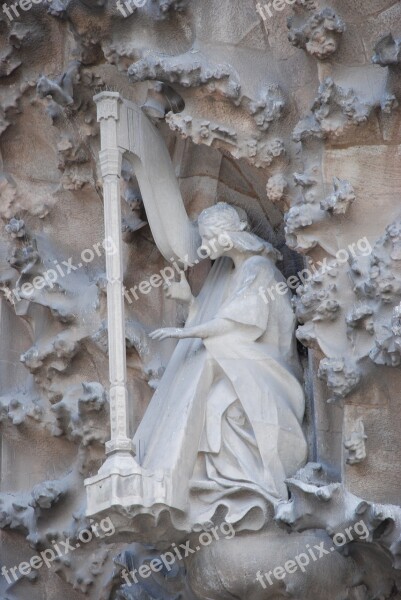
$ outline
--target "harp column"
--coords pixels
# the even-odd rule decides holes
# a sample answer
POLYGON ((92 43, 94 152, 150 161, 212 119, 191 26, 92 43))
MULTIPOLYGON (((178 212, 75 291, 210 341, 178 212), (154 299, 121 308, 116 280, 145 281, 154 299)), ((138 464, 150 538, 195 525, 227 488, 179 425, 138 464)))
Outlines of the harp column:
POLYGON ((105 236, 114 241, 113 253, 106 253, 108 337, 109 354, 111 439, 106 444, 107 457, 97 474, 85 480, 87 503, 86 516, 112 513, 116 529, 126 530, 130 526, 131 518, 127 516, 127 509, 131 510, 136 506, 150 508, 157 504, 171 505, 170 483, 163 472, 145 470, 135 459, 135 447, 129 431, 123 280, 120 191, 122 154, 127 151, 138 158, 137 175, 146 206, 147 212, 158 246, 162 245, 166 257, 182 255, 192 257, 191 250, 195 246, 194 228, 187 217, 168 152, 159 134, 135 104, 124 100, 117 92, 102 92, 94 97, 97 107, 97 119, 100 124, 101 146, 99 157, 103 181, 105 236), (181 245, 178 251, 174 250, 177 238, 181 245), (188 238, 188 255, 185 244, 188 238))
POLYGON ((103 92, 94 98, 97 105, 97 119, 100 123, 101 135, 101 149, 99 153, 101 172, 104 184, 104 208, 105 238, 113 241, 113 252, 106 253, 107 297, 108 344, 109 354, 110 408, 111 439, 106 444, 106 453, 111 458, 118 454, 118 464, 121 469, 125 463, 132 464, 134 448, 129 431, 125 331, 125 316, 123 290, 123 274, 121 220, 120 189, 121 164, 123 151, 118 144, 118 125, 122 100, 117 92, 103 92))

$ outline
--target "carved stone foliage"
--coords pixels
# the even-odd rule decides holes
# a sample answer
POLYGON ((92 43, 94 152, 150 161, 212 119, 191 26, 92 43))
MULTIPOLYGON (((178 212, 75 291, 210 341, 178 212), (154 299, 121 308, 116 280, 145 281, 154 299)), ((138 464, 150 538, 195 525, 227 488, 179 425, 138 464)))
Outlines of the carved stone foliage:
POLYGON ((373 552, 365 555, 366 564, 370 564, 374 571, 370 573, 366 572, 361 578, 365 585, 373 585, 385 595, 389 595, 392 586, 399 587, 399 575, 400 559, 399 555, 400 541, 400 508, 396 506, 385 506, 366 501, 349 492, 340 483, 318 482, 308 477, 312 469, 315 473, 323 470, 321 464, 307 464, 305 471, 300 471, 296 477, 288 481, 292 496, 291 501, 279 505, 276 514, 276 521, 281 525, 297 531, 305 531, 316 528, 325 530, 334 540, 337 533, 344 535, 344 531, 353 531, 353 538, 350 547, 352 555, 364 552, 360 545, 371 545, 373 552), (391 564, 387 558, 387 551, 391 557, 391 564), (375 563, 369 563, 375 555, 375 563), (381 577, 378 573, 383 568, 381 577), (355 526, 358 522, 360 527, 355 526))
POLYGON ((326 59, 336 51, 338 46, 340 37, 345 31, 345 25, 341 18, 330 8, 326 8, 309 17, 305 22, 299 24, 295 18, 290 18, 288 22, 288 27, 290 31, 288 37, 289 41, 295 46, 306 50, 310 55, 320 59, 326 59))
MULTIPOLYGON (((298 338, 307 346, 324 348, 325 341, 320 336, 325 327, 325 322, 340 321, 346 324, 346 335, 357 359, 369 356, 372 361, 378 365, 396 366, 399 364, 398 331, 400 292, 398 266, 399 257, 398 248, 399 223, 395 222, 387 227, 385 235, 381 237, 373 248, 365 241, 359 248, 365 247, 366 251, 352 253, 351 248, 338 252, 336 261, 327 262, 318 270, 314 269, 306 270, 303 279, 308 280, 298 287, 294 303, 301 326, 298 330, 298 338), (339 293, 339 285, 347 285, 350 295, 344 306, 339 293)), ((337 390, 334 397, 342 398, 349 394, 360 380, 361 373, 356 365, 357 361, 351 361, 344 353, 341 357, 333 355, 322 362, 319 373, 327 382, 329 388, 337 390)))
POLYGON ((271 126, 281 118, 285 105, 285 99, 278 85, 269 85, 262 88, 256 98, 249 98, 243 92, 238 73, 226 64, 213 64, 198 50, 192 50, 178 57, 169 57, 153 53, 131 65, 128 71, 131 81, 155 80, 178 86, 178 89, 201 87, 210 97, 221 96, 237 106, 241 106, 246 114, 252 116, 257 129, 251 137, 244 137, 243 133, 221 122, 198 118, 183 110, 178 115, 176 110, 172 110, 167 113, 166 120, 173 131, 177 131, 182 137, 191 139, 194 143, 210 145, 225 148, 236 158, 246 158, 257 167, 269 166, 275 158, 285 154, 284 142, 278 138, 267 138, 264 134, 271 126))
POLYGON ((323 200, 320 205, 322 209, 332 214, 338 215, 342 215, 346 214, 350 206, 356 199, 355 193, 352 186, 349 182, 334 178, 333 185, 334 190, 332 195, 323 200))
POLYGON ((151 54, 131 65, 128 71, 131 81, 156 80, 179 84, 184 87, 196 87, 204 84, 208 92, 212 94, 220 94, 236 103, 240 95, 239 75, 227 64, 212 64, 198 51, 190 52, 177 57, 169 57, 155 54, 151 54))
POLYGON ((309 138, 334 139, 343 137, 350 133, 353 129, 367 121, 372 112, 374 107, 369 102, 362 97, 352 88, 344 89, 331 78, 327 77, 320 86, 318 94, 313 104, 310 115, 300 121, 295 127, 293 136, 295 141, 307 140, 309 138))
POLYGON ((377 43, 374 49, 375 53, 372 59, 374 63, 384 67, 393 67, 399 65, 401 60, 401 40, 397 39, 394 39, 393 35, 390 33, 377 42, 377 43))
POLYGON ((331 393, 333 394, 332 401, 341 400, 350 394, 357 386, 361 379, 360 373, 357 367, 349 359, 343 358, 328 358, 322 360, 319 367, 318 376, 325 381, 331 393))

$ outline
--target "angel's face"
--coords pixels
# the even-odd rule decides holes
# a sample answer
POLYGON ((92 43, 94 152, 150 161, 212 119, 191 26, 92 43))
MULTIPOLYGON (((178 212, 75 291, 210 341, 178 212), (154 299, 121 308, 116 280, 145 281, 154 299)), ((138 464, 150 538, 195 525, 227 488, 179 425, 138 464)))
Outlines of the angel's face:
POLYGON ((222 231, 215 228, 204 227, 200 226, 199 230, 202 240, 202 249, 204 249, 205 254, 208 253, 209 258, 215 260, 228 252, 233 246, 233 244, 228 233, 222 231))

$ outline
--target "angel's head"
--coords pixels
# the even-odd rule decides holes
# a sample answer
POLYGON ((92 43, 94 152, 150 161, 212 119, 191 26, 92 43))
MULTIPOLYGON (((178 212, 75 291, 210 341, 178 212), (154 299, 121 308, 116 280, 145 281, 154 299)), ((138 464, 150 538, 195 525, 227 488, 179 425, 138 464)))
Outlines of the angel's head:
POLYGON ((202 238, 202 244, 210 249, 210 258, 215 259, 227 253, 229 250, 234 249, 240 252, 261 253, 274 255, 277 260, 277 253, 271 245, 254 234, 247 231, 249 227, 245 211, 236 208, 224 202, 220 202, 202 211, 198 218, 199 232, 202 238))

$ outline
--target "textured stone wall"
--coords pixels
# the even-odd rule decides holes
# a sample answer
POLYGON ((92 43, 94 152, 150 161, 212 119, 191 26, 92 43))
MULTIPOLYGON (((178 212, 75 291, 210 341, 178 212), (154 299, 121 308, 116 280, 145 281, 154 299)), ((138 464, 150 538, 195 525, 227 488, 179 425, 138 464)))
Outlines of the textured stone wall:
MULTIPOLYGON (((84 478, 96 474, 104 458, 104 444, 109 437, 108 368, 102 183, 98 158, 100 139, 93 96, 102 90, 116 91, 143 107, 163 136, 173 162, 186 209, 191 219, 220 199, 247 211, 253 232, 272 243, 284 256, 280 268, 287 278, 306 267, 315 274, 294 292, 294 306, 299 322, 297 333, 308 402, 305 425, 312 463, 321 463, 328 474, 325 484, 342 483, 342 492, 383 506, 400 504, 401 414, 399 403, 401 351, 401 218, 400 199, 401 4, 394 0, 301 0, 259 12, 253 0, 150 0, 124 17, 114 0, 52 0, 7 13, 0 7, 0 500, 0 566, 16 566, 60 539, 78 540, 78 532, 86 527, 84 478)), ((124 589, 118 566, 123 555, 142 556, 133 539, 93 536, 93 540, 41 569, 9 582, 0 575, 0 597, 6 599, 193 598, 185 582, 174 591, 124 589)), ((158 326, 183 324, 184 309, 165 298, 160 287, 126 301, 126 336, 131 428, 134 433, 173 350, 173 341, 160 347, 147 334, 158 326)), ((128 290, 167 266, 153 239, 132 165, 123 163, 124 285, 128 290)), ((344 586, 353 592, 333 591, 333 598, 396 598, 399 575, 373 555, 372 564, 379 565, 372 582, 362 578, 344 586)), ((209 266, 202 264, 188 272, 193 289, 200 289, 209 266)), ((383 540, 384 556, 398 556, 399 538, 383 540)), ((262 596, 243 591, 223 598, 277 598, 261 588, 262 596)), ((320 598, 317 586, 292 597, 320 598)), ((401 519, 394 508, 379 521, 401 519)), ((302 480, 319 487, 324 482, 308 476, 302 480)), ((330 518, 317 524, 323 531, 330 518)))

